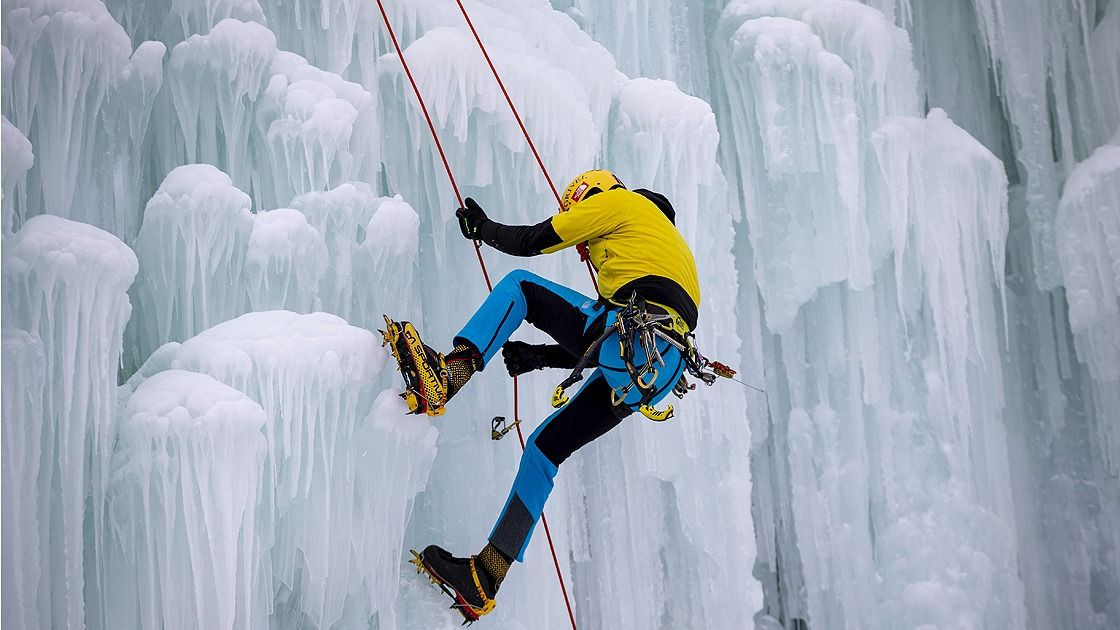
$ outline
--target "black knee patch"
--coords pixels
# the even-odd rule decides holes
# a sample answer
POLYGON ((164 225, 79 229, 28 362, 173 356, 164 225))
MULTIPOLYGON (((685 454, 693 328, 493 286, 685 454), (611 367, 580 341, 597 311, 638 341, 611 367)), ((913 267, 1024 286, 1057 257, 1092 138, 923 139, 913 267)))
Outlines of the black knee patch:
POLYGON ((509 558, 517 558, 534 524, 534 520, 525 505, 515 493, 488 541, 509 558))

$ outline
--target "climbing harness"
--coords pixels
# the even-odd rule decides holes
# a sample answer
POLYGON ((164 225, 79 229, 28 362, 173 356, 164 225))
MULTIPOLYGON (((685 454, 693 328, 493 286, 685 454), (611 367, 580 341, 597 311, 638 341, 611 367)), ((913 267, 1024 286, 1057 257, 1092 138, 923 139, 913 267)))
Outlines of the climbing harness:
MULTIPOLYGON (((736 372, 724 364, 709 360, 696 349, 693 334, 678 316, 665 312, 660 313, 652 311, 649 304, 638 296, 636 291, 618 312, 614 323, 607 327, 580 357, 572 372, 553 391, 551 403, 554 408, 561 408, 570 400, 565 391, 583 378, 583 371, 596 360, 602 345, 611 335, 618 334, 620 347, 619 351, 631 383, 611 389, 612 405, 617 410, 636 407, 648 419, 661 422, 673 417, 674 409, 671 404, 660 410, 649 404, 657 392, 655 385, 661 368, 665 368, 665 361, 657 346, 657 339, 664 340, 679 351, 684 359, 687 372, 710 387, 718 377, 733 379, 736 372), (635 365, 635 339, 640 344, 646 358, 643 364, 635 365), (624 401, 635 387, 641 396, 637 403, 626 405, 624 401)), ((671 392, 679 398, 696 388, 682 375, 671 392)))

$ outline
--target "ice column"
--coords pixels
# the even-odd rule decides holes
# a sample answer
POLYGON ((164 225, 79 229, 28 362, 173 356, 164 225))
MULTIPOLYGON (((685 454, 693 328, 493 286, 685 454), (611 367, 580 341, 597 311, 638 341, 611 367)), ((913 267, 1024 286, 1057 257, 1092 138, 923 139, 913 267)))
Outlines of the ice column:
POLYGON ((170 103, 164 103, 165 110, 173 107, 178 119, 158 136, 158 156, 169 169, 182 163, 205 162, 226 171, 237 187, 250 193, 261 207, 277 207, 288 203, 296 194, 325 190, 352 180, 374 181, 380 159, 378 127, 371 95, 361 86, 314 67, 294 53, 278 51, 273 33, 261 24, 226 18, 205 35, 195 35, 173 48, 168 73, 170 103))
MULTIPOLYGON (((359 279, 354 274, 354 258, 361 239, 359 234, 365 235, 364 227, 375 210, 378 199, 368 184, 357 182, 347 183, 325 192, 310 192, 298 196, 292 200, 290 206, 304 214, 309 224, 319 232, 325 240, 329 258, 318 295, 321 309, 339 316, 354 323, 360 321, 351 318, 352 300, 358 295, 375 290, 382 278, 371 278, 359 279)), ((387 238, 398 239, 401 235, 389 234, 387 238)), ((415 233, 407 237, 415 245, 415 233)), ((363 312, 359 309, 356 314, 360 318, 363 312)))
POLYGON ((1106 463, 1114 474, 1120 471, 1120 376, 1120 134, 1113 142, 1101 147, 1075 169, 1066 183, 1056 221, 1058 252, 1069 309, 1069 316, 1078 358, 1086 365, 1093 380, 1094 397, 1097 405, 1098 433, 1106 463))
POLYGON ((233 186, 228 175, 207 164, 181 166, 170 173, 147 205, 136 245, 141 270, 134 290, 138 310, 129 327, 130 365, 134 370, 158 346, 169 341, 182 341, 211 326, 246 312, 247 300, 245 257, 254 223, 249 196, 233 186))
POLYGON ((267 415, 266 502, 275 506, 271 556, 275 618, 296 625, 299 619, 323 629, 342 619, 365 623, 379 608, 394 598, 404 529, 415 493, 424 486, 435 452, 435 430, 423 419, 405 418, 403 402, 393 396, 376 400, 371 382, 385 364, 386 355, 372 332, 350 326, 338 317, 324 313, 301 315, 285 311, 251 313, 218 325, 152 358, 166 367, 204 373, 260 402, 267 415))
POLYGON ((256 103, 269 78, 276 47, 275 36, 265 27, 256 23, 227 19, 220 22, 207 34, 193 36, 172 49, 168 73, 171 103, 177 115, 181 136, 162 148, 164 154, 184 154, 186 163, 210 163, 229 174, 235 185, 243 190, 250 190, 254 150, 250 144, 256 103))
POLYGON ((926 120, 917 118, 917 83, 905 34, 875 11, 852 1, 758 2, 733 2, 724 11, 717 37, 728 92, 730 127, 743 193, 750 244, 736 253, 751 258, 765 309, 765 343, 769 420, 758 427, 753 453, 761 580, 766 590, 766 613, 789 626, 804 621, 812 627, 855 627, 874 619, 879 627, 959 626, 1022 627, 1026 620, 1017 562, 1006 438, 999 420, 1004 405, 999 339, 1004 330, 1002 279, 1007 220, 1007 183, 999 160, 935 109, 926 120))
MULTIPOLYGON (((281 48, 295 52, 307 58, 311 63, 328 71, 355 80, 359 79, 363 68, 369 71, 380 52, 377 48, 379 41, 387 40, 376 3, 356 0, 297 1, 293 3, 282 0, 261 0, 261 5, 281 48)), ((388 12, 396 9, 396 2, 385 2, 388 12)))
POLYGON ((371 329, 383 325, 382 314, 392 315, 414 304, 416 299, 417 237, 420 221, 419 214, 407 203, 397 196, 378 200, 376 211, 366 224, 364 239, 354 253, 353 294, 353 323, 371 329))
POLYGON ((1030 222, 1035 276, 1040 289, 1053 289, 1062 279, 1054 224, 1062 178, 1072 170, 1077 160, 1084 158, 1118 127, 1120 110, 1116 107, 1118 63, 1115 42, 1120 11, 1115 5, 1099 6, 1101 22, 1089 18, 1089 9, 1079 0, 1054 1, 1038 6, 1026 0, 994 0, 974 4, 975 15, 995 73, 1000 96, 1012 130, 1011 138, 1016 158, 1012 167, 1026 190, 1026 211, 1030 222), (1101 54, 1102 42, 1108 51, 1101 54))
POLYGON ((255 171, 254 196, 263 207, 273 207, 286 203, 296 194, 325 190, 349 181, 375 181, 379 161, 379 138, 372 96, 360 86, 308 64, 303 58, 291 53, 281 52, 274 57, 270 78, 259 103, 255 121, 259 148, 265 153, 255 171))
POLYGON ((3 42, 10 52, 13 66, 3 100, 4 115, 34 144, 38 160, 28 173, 26 198, 21 195, 15 212, 22 217, 50 213, 97 225, 129 241, 134 235, 140 211, 139 186, 143 165, 140 153, 154 99, 162 82, 162 59, 166 49, 158 42, 144 42, 134 52, 129 38, 100 1, 80 0, 66 3, 36 2, 6 2, 3 11, 3 42))
POLYGON ((3 448, 0 487, 2 493, 3 535, 2 552, 4 556, 2 579, 3 623, 9 627, 34 628, 50 626, 50 612, 39 604, 40 579, 48 568, 40 529, 40 505, 45 489, 39 479, 44 455, 42 440, 47 369, 42 343, 36 334, 14 328, 4 327, 2 340, 3 354, 2 391, 3 409, 3 448))
POLYGON ((206 34, 220 21, 230 18, 246 22, 268 23, 257 0, 148 0, 144 2, 133 2, 129 0, 106 0, 105 5, 134 41, 158 40, 171 47, 196 34, 206 34))
MULTIPOLYGON (((22 539, 25 563, 13 568, 22 576, 33 576, 37 564, 41 570, 38 582, 21 585, 33 592, 41 607, 31 611, 8 599, 10 592, 5 581, 5 620, 9 604, 16 604, 13 613, 38 622, 43 627, 84 627, 86 593, 98 593, 97 584, 85 584, 86 575, 98 575, 100 567, 84 567, 83 556, 98 557, 100 549, 88 549, 89 540, 101 540, 102 508, 108 481, 108 464, 114 437, 116 372, 121 353, 123 329, 131 311, 126 291, 137 271, 136 257, 119 239, 94 227, 45 214, 28 220, 20 231, 5 241, 3 251, 3 317, 5 328, 22 330, 13 346, 4 345, 5 366, 22 356, 30 360, 18 369, 26 370, 34 388, 36 363, 45 369, 41 400, 17 396, 11 408, 5 395, 5 412, 40 414, 21 418, 5 417, 5 423, 41 427, 41 457, 37 471, 23 470, 14 497, 35 497, 36 508, 20 517, 39 534, 37 549, 22 539), (84 526, 87 507, 92 515, 92 527, 84 526), (37 342, 41 344, 42 362, 35 360, 37 342)), ((31 438, 17 436, 15 445, 31 438)), ((4 379, 17 378, 8 369, 4 379)))
POLYGON ((758 189, 745 206, 751 226, 752 245, 759 259, 755 270, 772 329, 790 323, 799 305, 810 299, 819 287, 849 277, 865 286, 870 281, 868 226, 861 212, 859 129, 852 71, 838 56, 824 49, 819 37, 805 23, 786 18, 764 17, 746 21, 730 35, 730 64, 743 72, 725 72, 732 107, 733 127, 742 157, 743 179, 758 189))
POLYGON ((26 174, 34 162, 34 156, 31 145, 27 138, 4 117, 0 117, 2 128, 2 162, 3 166, 2 193, 3 216, 2 231, 5 236, 11 235, 22 223, 23 217, 16 217, 16 195, 26 197, 26 174))
POLYGON ((142 382, 129 397, 121 419, 108 507, 111 527, 108 549, 108 628, 224 629, 269 627, 270 585, 267 560, 271 503, 265 502, 265 411, 245 395, 203 374, 167 369, 142 382))
POLYGON ((245 266, 249 311, 283 309, 299 312, 309 312, 316 309, 316 298, 328 261, 327 247, 321 234, 309 225, 305 217, 298 210, 278 209, 255 215, 245 259, 245 266))

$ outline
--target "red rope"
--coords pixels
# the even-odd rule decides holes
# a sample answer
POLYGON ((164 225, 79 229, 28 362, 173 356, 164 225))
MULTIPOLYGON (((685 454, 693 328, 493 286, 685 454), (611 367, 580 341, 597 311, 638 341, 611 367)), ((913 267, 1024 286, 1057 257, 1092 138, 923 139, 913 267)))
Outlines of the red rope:
MULTIPOLYGON (((480 37, 461 0, 455 0, 487 63, 502 92, 504 97, 524 136, 530 149, 538 164, 556 200, 558 208, 562 206, 560 196, 519 114, 504 84, 480 37)), ((594 288, 598 292, 597 281, 589 260, 583 259, 594 288)))
MULTIPOLYGON (((449 163, 424 100, 406 61, 381 0, 376 1, 396 52, 419 103, 432 137, 435 143, 459 205, 463 207, 464 203, 449 163)), ((573 630, 576 626, 574 615, 556 553, 547 519, 542 511, 541 519, 546 535, 556 571, 573 630)), ((488 290, 492 292, 493 288, 481 252, 481 244, 474 240, 475 249, 488 290)), ((518 380, 514 376, 513 387, 514 417, 515 421, 519 418, 518 407, 518 380)), ((543 171, 544 166, 515 109, 515 115, 543 171)), ((523 452, 526 445, 521 426, 516 424, 517 433, 523 452)), ((545 176, 555 196, 557 192, 545 170, 545 176)), ((501 81, 491 63, 491 68, 501 86, 501 81)), ((513 105, 507 93, 506 99, 512 109, 513 105)), ((504 84, 501 90, 505 93, 504 84)), ((475 28, 471 25, 472 33, 475 28)), ((482 43, 478 40, 481 48, 482 43)), ((559 195, 557 201, 559 205, 559 195)))
MULTIPOLYGON (((434 140, 457 201, 460 207, 464 207, 464 201, 435 128, 434 124, 419 90, 418 86, 405 59, 401 48, 389 21, 386 11, 381 0, 376 0, 394 47, 408 79, 417 98, 431 135, 434 140)), ((481 254, 481 242, 473 241, 476 254, 480 264, 486 285, 489 291, 493 290, 486 266, 481 254)))

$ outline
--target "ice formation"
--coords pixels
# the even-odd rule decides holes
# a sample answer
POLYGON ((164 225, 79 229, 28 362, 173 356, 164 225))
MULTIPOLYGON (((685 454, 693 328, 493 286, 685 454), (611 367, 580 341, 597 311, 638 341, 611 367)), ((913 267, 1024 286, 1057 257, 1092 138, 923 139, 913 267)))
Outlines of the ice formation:
MULTIPOLYGON (((546 511, 579 627, 743 627, 802 630, 842 628, 1112 628, 1120 625, 1120 426, 1120 214, 1120 2, 1100 0, 710 0, 463 0, 557 187, 588 166, 613 168, 627 185, 665 192, 696 255, 704 292, 698 334, 701 351, 738 369, 740 381, 690 393, 668 425, 633 418, 565 463, 546 511)), ((459 554, 477 551, 503 502, 519 455, 513 438, 490 442, 489 419, 511 414, 512 390, 499 364, 476 376, 441 419, 404 416, 398 381, 374 333, 383 313, 413 321, 439 351, 486 294, 486 284, 453 217, 457 201, 375 3, 355 0, 9 0, 2 11, 3 276, 3 622, 14 627, 431 628, 457 623, 442 596, 401 569, 406 548, 438 543, 459 554)), ((452 0, 384 1, 461 190, 506 224, 538 223, 557 205, 463 17, 452 0)), ((571 625, 541 531, 511 573, 488 622, 497 627, 565 628, 571 625)), ((525 261, 482 251, 492 281, 521 266, 593 295, 573 251, 525 261)), ((529 431, 548 414, 554 372, 521 378, 518 414, 529 431)))
MULTIPOLYGON (((263 496, 254 536, 272 569, 261 578, 261 587, 275 607, 273 627, 295 627, 303 617, 315 627, 326 628, 343 619, 366 619, 392 599, 399 574, 396 565, 413 496, 424 487, 434 454, 435 430, 424 420, 404 417, 404 403, 390 394, 376 396, 373 382, 387 360, 370 330, 356 328, 325 312, 303 315, 286 311, 253 312, 214 326, 182 343, 162 347, 137 374, 138 393, 157 375, 180 369, 207 375, 259 402, 266 416, 263 429, 267 451, 261 471, 263 496), (394 483, 383 483, 388 470, 394 483)), ((257 617, 252 627, 269 627, 269 620, 257 617)), ((150 406, 141 400, 136 407, 143 412, 150 406)))
MULTIPOLYGON (((1094 380, 1104 385, 1096 392, 1100 409, 1120 409, 1117 387, 1120 382, 1120 246, 1120 134, 1112 142, 1099 148, 1073 171, 1066 183, 1056 219, 1057 247, 1069 308, 1069 317, 1078 357, 1086 365, 1094 380)), ((1108 455, 1114 471, 1120 471, 1120 427, 1107 425, 1100 427, 1099 438, 1108 455)))
POLYGON ((83 627, 87 607, 96 612, 102 566, 85 566, 83 553, 97 557, 89 540, 97 541, 103 530, 102 508, 109 479, 109 462, 115 439, 115 384, 123 331, 131 311, 126 292, 137 271, 137 258, 119 239, 94 227, 47 214, 30 218, 14 236, 5 239, 3 254, 3 319, 8 343, 4 343, 5 448, 39 444, 40 453, 13 453, 23 483, 11 489, 11 500, 30 511, 20 514, 22 525, 16 531, 36 531, 39 536, 16 541, 25 557, 16 574, 36 581, 19 583, 22 596, 9 598, 5 589, 4 619, 26 623, 26 627, 83 627), (88 501, 93 521, 85 524, 88 501))
POLYGON ((112 530, 108 544, 108 628, 207 628, 224 629, 266 627, 270 604, 265 587, 266 541, 271 538, 269 503, 263 501, 266 489, 263 465, 266 451, 264 409, 246 395, 203 374, 169 369, 144 380, 131 394, 121 416, 108 509, 112 530), (177 558, 191 558, 188 564, 177 558))
POLYGON ((162 61, 166 47, 160 42, 146 42, 133 49, 128 36, 100 2, 93 0, 58 1, 43 0, 3 5, 4 43, 11 56, 13 69, 5 71, 4 114, 34 145, 37 160, 28 173, 26 196, 17 198, 17 213, 22 219, 45 212, 96 225, 129 240, 137 229, 142 191, 138 184, 143 168, 141 152, 153 104, 162 82, 162 61))
POLYGON ((2 128, 3 173, 2 190, 3 217, 2 228, 4 235, 9 235, 23 222, 15 214, 16 203, 15 198, 16 194, 25 195, 25 174, 35 161, 31 145, 27 138, 4 117, 0 117, 2 128))

